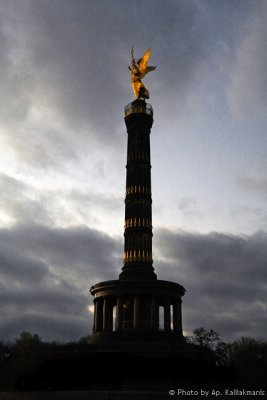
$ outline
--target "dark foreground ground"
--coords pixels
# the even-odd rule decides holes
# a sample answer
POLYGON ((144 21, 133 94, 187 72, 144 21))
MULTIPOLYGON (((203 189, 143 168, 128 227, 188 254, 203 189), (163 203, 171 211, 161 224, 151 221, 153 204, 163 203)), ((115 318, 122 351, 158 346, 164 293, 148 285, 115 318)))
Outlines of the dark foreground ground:
POLYGON ((10 392, 0 393, 0 400, 166 400, 182 398, 187 400, 194 399, 209 399, 207 400, 221 399, 221 400, 234 398, 236 399, 240 398, 253 399, 267 399, 267 394, 257 395, 246 395, 242 396, 238 395, 225 394, 225 389, 218 391, 217 390, 211 391, 207 394, 206 389, 193 390, 193 393, 183 394, 178 394, 178 387, 176 390, 172 389, 161 391, 93 391, 70 391, 66 392, 62 391, 40 392, 10 392))
POLYGON ((77 391, 65 392, 26 392, 22 393, 16 392, 4 393, 0 393, 0 400, 66 400, 151 400, 163 400, 178 396, 172 396, 167 392, 142 392, 130 391, 132 392, 124 391, 101 391, 89 391, 91 392, 83 391, 81 392, 77 391))
POLYGON ((247 399, 267 399, 267 372, 265 357, 256 358, 257 363, 249 363, 250 369, 241 369, 236 365, 229 366, 219 365, 211 360, 201 357, 192 359, 186 358, 173 354, 166 357, 153 357, 146 355, 133 355, 124 353, 88 352, 84 351, 78 352, 75 347, 75 351, 56 351, 43 359, 30 364, 29 359, 9 358, 6 362, 5 368, 0 369, 1 384, 0 389, 0 400, 126 400, 160 400, 181 398, 186 399, 236 399, 240 398, 247 399), (11 371, 16 371, 16 375, 8 382, 11 371), (245 394, 241 395, 235 389, 246 390, 245 394), (248 390, 254 391, 250 396, 248 390), (261 393, 256 395, 255 390, 261 393))

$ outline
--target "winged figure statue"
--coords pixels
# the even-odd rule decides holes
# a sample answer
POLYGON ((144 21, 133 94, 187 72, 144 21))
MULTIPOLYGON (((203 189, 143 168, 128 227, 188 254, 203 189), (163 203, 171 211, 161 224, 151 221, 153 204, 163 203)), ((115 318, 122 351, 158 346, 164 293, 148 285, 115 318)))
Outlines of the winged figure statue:
POLYGON ((145 86, 144 85, 141 79, 149 72, 154 70, 157 68, 154 66, 148 66, 147 64, 150 57, 151 51, 151 49, 148 49, 140 59, 136 62, 135 58, 134 57, 134 49, 132 46, 131 54, 132 58, 131 63, 131 68, 130 66, 128 67, 131 72, 131 78, 132 88, 136 98, 141 99, 149 99, 149 93, 145 86))

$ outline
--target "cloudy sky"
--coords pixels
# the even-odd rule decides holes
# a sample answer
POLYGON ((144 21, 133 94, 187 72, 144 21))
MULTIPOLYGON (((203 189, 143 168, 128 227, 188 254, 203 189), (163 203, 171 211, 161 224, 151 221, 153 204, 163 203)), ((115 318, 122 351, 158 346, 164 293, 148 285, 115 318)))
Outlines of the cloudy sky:
POLYGON ((151 134, 153 213, 154 239, 153 243, 154 263, 158 277, 182 284, 187 290, 183 304, 183 322, 185 334, 200 326, 218 331, 224 340, 232 340, 241 336, 266 337, 267 313, 267 135, 267 1, 261 0, 0 0, 0 257, 0 339, 14 339, 23 329, 38 333, 46 340, 72 340, 91 333, 92 320, 90 286, 102 280, 116 279, 122 266, 126 149, 127 137, 123 116, 124 106, 133 100, 128 69, 131 46, 135 46, 137 58, 148 48, 152 48, 151 64, 158 68, 143 80, 150 92, 154 113, 154 123, 151 134))

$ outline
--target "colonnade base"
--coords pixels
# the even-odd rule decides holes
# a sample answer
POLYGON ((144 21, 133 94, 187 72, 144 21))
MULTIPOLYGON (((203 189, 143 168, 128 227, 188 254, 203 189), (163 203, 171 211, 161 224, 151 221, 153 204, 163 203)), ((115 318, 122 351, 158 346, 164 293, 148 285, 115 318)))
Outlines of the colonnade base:
POLYGON ((91 338, 91 343, 150 342, 160 342, 173 343, 183 340, 181 305, 181 297, 185 294, 185 289, 179 284, 167 281, 158 280, 154 281, 148 280, 115 280, 98 283, 90 289, 91 293, 94 297, 94 319, 93 334, 91 338))

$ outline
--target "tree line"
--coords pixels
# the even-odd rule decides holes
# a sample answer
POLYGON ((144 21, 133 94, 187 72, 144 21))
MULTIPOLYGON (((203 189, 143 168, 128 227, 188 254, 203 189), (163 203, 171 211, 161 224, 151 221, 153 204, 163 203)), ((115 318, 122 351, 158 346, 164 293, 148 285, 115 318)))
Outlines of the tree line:
MULTIPOLYGON (((202 327, 194 330, 192 335, 185 338, 188 343, 198 346, 203 346, 208 348, 213 351, 216 357, 216 364, 221 366, 234 367, 237 372, 234 384, 240 385, 264 389, 266 385, 267 367, 267 341, 250 337, 243 337, 230 343, 224 342, 216 331, 212 330, 207 330, 202 327)), ((0 391, 11 391, 16 389, 21 377, 33 374, 37 371, 40 365, 53 356, 53 354, 60 352, 63 354, 82 354, 87 348, 90 336, 85 336, 74 342, 64 343, 43 341, 39 334, 23 331, 17 339, 10 344, 0 340, 0 391)))

